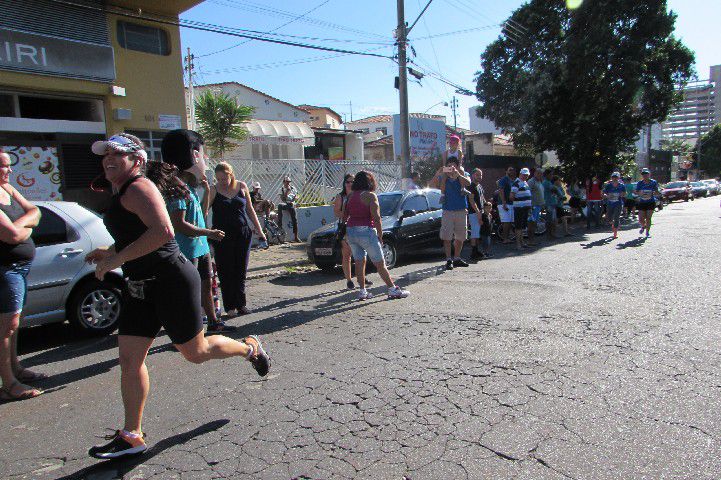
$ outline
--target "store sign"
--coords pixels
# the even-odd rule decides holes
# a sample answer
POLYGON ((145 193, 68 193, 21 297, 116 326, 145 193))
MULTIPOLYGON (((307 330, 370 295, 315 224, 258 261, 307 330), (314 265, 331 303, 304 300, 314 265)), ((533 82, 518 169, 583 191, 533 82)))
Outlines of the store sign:
MULTIPOLYGON (((446 148, 446 131, 444 122, 432 119, 419 118, 409 117, 410 143, 410 150, 411 162, 414 163, 422 159, 438 157, 446 148)), ((401 156, 400 133, 400 115, 393 115, 394 147, 394 154, 397 158, 401 156)))
POLYGON ((173 130, 182 128, 181 121, 181 117, 178 115, 164 115, 162 114, 158 116, 159 128, 162 130, 173 130))
POLYGON ((314 138, 281 137, 251 136, 249 140, 251 144, 300 144, 308 146, 314 145, 314 138))
POLYGON ((115 71, 113 51, 112 47, 108 45, 101 45, 22 32, 0 28, 0 69, 11 70, 111 82, 115 79, 115 71))
POLYGON ((57 151, 55 147, 25 146, 3 146, 4 151, 9 155, 12 172, 10 176, 10 183, 27 199, 37 201, 62 200, 62 196, 60 192, 61 176, 59 169, 57 151))

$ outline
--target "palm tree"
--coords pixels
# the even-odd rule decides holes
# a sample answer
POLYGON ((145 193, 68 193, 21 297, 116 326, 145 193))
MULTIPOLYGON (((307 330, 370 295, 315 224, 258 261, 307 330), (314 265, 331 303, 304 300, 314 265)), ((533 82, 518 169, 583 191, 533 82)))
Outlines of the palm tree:
POLYGON ((215 93, 210 90, 205 90, 195 102, 195 108, 199 131, 214 155, 218 155, 222 161, 226 152, 237 146, 239 142, 247 137, 248 132, 243 124, 249 121, 254 111, 254 107, 237 104, 235 100, 225 93, 215 93))

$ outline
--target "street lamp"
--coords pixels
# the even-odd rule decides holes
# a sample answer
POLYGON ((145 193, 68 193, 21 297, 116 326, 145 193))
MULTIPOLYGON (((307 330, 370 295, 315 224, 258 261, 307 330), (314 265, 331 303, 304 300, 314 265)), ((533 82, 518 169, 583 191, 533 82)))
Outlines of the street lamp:
POLYGON ((443 101, 435 104, 430 107, 423 112, 424 114, 426 113, 433 108, 439 105, 442 105, 447 107, 449 105, 448 102, 443 101))

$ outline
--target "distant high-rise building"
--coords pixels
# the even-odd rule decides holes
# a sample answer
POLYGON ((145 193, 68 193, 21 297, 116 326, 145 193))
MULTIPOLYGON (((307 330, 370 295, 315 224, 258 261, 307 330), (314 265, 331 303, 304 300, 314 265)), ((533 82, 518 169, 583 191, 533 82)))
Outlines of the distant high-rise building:
POLYGON ((683 90, 683 100, 662 125, 662 137, 669 140, 677 139, 695 141, 710 130, 716 124, 721 123, 721 64, 710 67, 710 76, 708 80, 690 82, 683 90))

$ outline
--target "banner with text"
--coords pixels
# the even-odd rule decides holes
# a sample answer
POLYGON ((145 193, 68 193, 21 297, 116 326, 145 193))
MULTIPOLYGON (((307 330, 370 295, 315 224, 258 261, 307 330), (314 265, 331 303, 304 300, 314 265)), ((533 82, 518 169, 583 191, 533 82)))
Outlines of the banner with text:
POLYGON ((38 201, 63 200, 60 192, 61 176, 59 169, 57 151, 55 147, 45 146, 3 146, 4 151, 9 155, 12 172, 10 176, 10 182, 26 199, 38 201))
MULTIPOLYGON (((417 118, 409 117, 410 143, 410 155, 412 164, 422 159, 436 157, 446 150, 446 131, 444 122, 439 120, 423 118, 417 118)), ((393 115, 394 149, 395 158, 399 158, 401 154, 400 135, 400 115, 393 115)))

